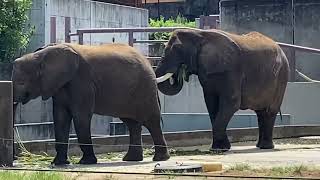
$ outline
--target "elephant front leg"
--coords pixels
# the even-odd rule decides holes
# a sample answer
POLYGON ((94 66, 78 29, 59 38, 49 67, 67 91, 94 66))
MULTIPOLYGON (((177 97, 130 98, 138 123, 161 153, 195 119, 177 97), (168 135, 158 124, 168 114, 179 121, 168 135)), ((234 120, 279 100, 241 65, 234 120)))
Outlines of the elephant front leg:
POLYGON ((85 110, 83 111, 78 111, 73 119, 76 133, 78 139, 78 143, 80 143, 80 148, 83 153, 83 156, 79 162, 79 164, 95 164, 97 163, 97 159, 94 153, 91 136, 91 122, 92 114, 94 113, 85 112, 85 110))
POLYGON ((213 140, 212 149, 210 150, 216 151, 220 151, 224 152, 229 150, 231 147, 231 145, 228 139, 226 132, 227 126, 233 115, 239 108, 240 104, 240 100, 237 98, 234 99, 224 98, 219 97, 219 110, 218 110, 216 118, 212 125, 213 127, 213 140))
POLYGON ((142 142, 141 133, 142 129, 141 124, 134 120, 129 119, 125 119, 121 118, 121 119, 127 126, 129 130, 130 142, 129 149, 127 153, 123 158, 123 161, 142 161, 143 159, 143 153, 142 142))
POLYGON ((272 149, 274 148, 273 139, 273 129, 277 113, 278 112, 274 112, 265 110, 259 110, 261 111, 256 111, 258 119, 259 127, 259 138, 258 142, 256 146, 262 149, 272 149))
MULTIPOLYGON (((214 131, 213 124, 214 126, 214 121, 215 121, 219 106, 219 99, 217 95, 211 94, 204 91, 204 97, 207 108, 211 122, 212 128, 212 135, 214 131)), ((214 142, 213 138, 212 141, 212 147, 214 143, 214 142)))
POLYGON ((70 125, 72 117, 71 114, 66 107, 54 101, 56 100, 54 98, 53 103, 53 116, 54 124, 55 138, 56 142, 55 147, 57 153, 52 163, 52 164, 57 165, 63 165, 71 163, 67 160, 68 141, 69 137, 70 125))

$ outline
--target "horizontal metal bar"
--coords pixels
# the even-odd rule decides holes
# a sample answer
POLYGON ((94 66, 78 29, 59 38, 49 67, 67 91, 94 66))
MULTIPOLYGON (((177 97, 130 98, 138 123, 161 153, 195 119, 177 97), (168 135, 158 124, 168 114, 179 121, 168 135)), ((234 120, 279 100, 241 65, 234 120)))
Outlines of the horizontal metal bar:
POLYGON ((134 40, 134 43, 164 43, 168 42, 168 40, 134 40))
POLYGON ((161 60, 161 57, 147 57, 148 60, 159 61, 161 60))
POLYGON ((284 43, 282 43, 278 42, 278 43, 281 47, 292 48, 295 50, 303 51, 305 52, 309 52, 313 53, 320 54, 320 49, 313 48, 301 46, 295 45, 284 43))
POLYGON ((196 28, 182 27, 138 27, 134 28, 99 28, 83 29, 79 29, 77 30, 77 34, 84 33, 121 33, 138 32, 171 32, 177 29, 194 29, 196 28))
POLYGON ((75 33, 69 33, 69 36, 77 36, 79 34, 75 33))
POLYGON ((53 125, 53 122, 40 122, 38 123, 28 123, 14 124, 14 127, 28 126, 32 126, 47 125, 53 125))

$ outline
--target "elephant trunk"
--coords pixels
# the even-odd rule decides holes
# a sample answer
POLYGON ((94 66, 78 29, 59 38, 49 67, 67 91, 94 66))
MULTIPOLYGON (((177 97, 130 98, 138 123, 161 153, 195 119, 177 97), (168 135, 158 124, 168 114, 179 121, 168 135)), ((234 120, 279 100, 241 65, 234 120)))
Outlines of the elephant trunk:
POLYGON ((166 95, 174 95, 178 94, 181 90, 183 86, 183 81, 179 80, 179 70, 178 68, 177 72, 173 73, 160 72, 160 71, 157 67, 156 73, 158 85, 158 89, 161 90, 159 91, 166 95))

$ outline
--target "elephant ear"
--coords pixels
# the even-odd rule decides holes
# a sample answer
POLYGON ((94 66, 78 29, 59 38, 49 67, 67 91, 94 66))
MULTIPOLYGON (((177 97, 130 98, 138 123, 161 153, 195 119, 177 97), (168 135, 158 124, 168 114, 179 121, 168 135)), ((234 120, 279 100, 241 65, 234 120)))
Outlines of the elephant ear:
POLYGON ((75 50, 68 46, 64 45, 57 45, 55 46, 49 46, 44 49, 39 51, 39 53, 41 52, 40 75, 41 86, 42 100, 46 100, 51 97, 64 85, 73 78, 77 71, 79 66, 79 56, 75 50))
POLYGON ((202 62, 206 64, 206 67, 205 65, 207 75, 210 75, 218 73, 222 73, 227 71, 231 71, 238 67, 238 62, 237 58, 240 54, 240 46, 230 37, 226 34, 222 32, 218 31, 208 31, 204 32, 209 40, 205 46, 204 52, 205 51, 207 52, 202 54, 202 56, 204 56, 202 59, 208 62, 202 62), (210 58, 206 57, 205 56, 210 56, 210 58))

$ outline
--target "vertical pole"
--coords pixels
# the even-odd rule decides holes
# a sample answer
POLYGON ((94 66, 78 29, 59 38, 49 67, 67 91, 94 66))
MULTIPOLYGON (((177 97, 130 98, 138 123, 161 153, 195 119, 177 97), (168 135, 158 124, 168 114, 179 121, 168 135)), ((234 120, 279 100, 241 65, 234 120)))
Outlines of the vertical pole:
POLYGON ((158 0, 157 6, 158 10, 158 19, 160 19, 160 0, 158 0))
POLYGON ((13 144, 14 146, 13 139, 13 99, 12 82, 10 81, 0 81, 0 129, 0 153, 0 166, 13 166, 13 144))
POLYGON ((55 43, 56 41, 56 17, 50 17, 50 43, 55 43))
POLYGON ((129 31, 129 45, 132 46, 133 46, 134 40, 133 35, 133 31, 129 31))
POLYGON ((65 41, 66 43, 70 43, 71 42, 71 38, 69 34, 71 32, 70 17, 65 17, 65 41))
POLYGON ((83 33, 81 31, 79 34, 78 32, 79 40, 79 44, 82 45, 83 45, 83 33))

